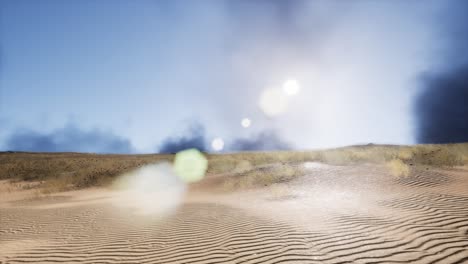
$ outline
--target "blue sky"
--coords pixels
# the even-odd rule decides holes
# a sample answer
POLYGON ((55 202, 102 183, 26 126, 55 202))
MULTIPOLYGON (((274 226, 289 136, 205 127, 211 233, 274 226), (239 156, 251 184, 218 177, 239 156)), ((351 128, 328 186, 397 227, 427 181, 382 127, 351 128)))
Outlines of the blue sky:
POLYGON ((118 152, 155 152, 167 139, 190 138, 195 130, 203 130, 203 139, 207 145, 217 136, 232 145, 241 140, 279 140, 296 149, 328 147, 369 142, 380 143, 411 144, 417 142, 417 121, 413 109, 422 74, 442 66, 444 53, 451 44, 440 25, 457 5, 457 1, 284 1, 105 1, 11 1, 0 2, 0 149, 9 149, 16 146, 23 150, 65 150, 112 152, 112 148, 87 147, 78 140, 98 135, 99 142, 116 140, 128 144, 118 152), (293 98, 285 112, 275 117, 266 116, 258 106, 259 97, 266 88, 281 86, 285 80, 292 78, 300 82, 301 92, 293 98), (54 137, 54 149, 33 141, 45 137, 54 137), (240 120, 245 117, 252 119, 252 126, 247 129, 240 126, 240 120), (30 141, 44 149, 28 146, 30 141), (11 144, 20 141, 22 145, 11 144))

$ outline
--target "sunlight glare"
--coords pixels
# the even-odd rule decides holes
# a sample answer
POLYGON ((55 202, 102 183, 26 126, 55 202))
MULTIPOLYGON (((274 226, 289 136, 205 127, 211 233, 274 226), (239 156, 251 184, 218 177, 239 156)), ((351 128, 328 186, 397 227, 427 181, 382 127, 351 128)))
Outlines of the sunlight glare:
POLYGON ((245 118, 243 119, 242 119, 241 123, 242 127, 246 128, 250 127, 251 123, 251 120, 249 118, 245 118))
POLYGON ((288 79, 283 85, 283 90, 286 94, 290 96, 292 95, 296 95, 300 90, 300 86, 297 80, 293 79, 288 79))
POLYGON ((272 117, 279 115, 284 112, 285 112, 288 106, 288 99, 280 89, 267 89, 262 92, 260 98, 259 105, 260 109, 264 112, 265 115, 272 117))
POLYGON ((219 138, 215 138, 212 142, 212 144, 211 145, 213 150, 218 151, 219 151, 223 150, 224 146, 224 142, 223 139, 219 138))
POLYGON ((208 165, 208 161, 204 155, 200 151, 196 149, 189 149, 178 152, 175 156, 173 165, 175 173, 185 182, 195 182, 201 180, 205 175, 208 165))
POLYGON ((120 177, 114 183, 114 187, 118 190, 112 198, 112 203, 117 207, 130 209, 138 214, 155 214, 159 216, 164 216, 173 212, 182 202, 186 189, 186 185, 175 173, 169 162, 146 165, 120 177))

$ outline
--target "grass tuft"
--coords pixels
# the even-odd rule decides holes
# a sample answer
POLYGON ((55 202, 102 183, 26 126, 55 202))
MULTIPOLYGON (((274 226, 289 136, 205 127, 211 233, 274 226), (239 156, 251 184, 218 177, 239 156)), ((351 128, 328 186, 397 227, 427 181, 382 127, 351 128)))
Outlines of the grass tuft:
POLYGON ((393 175, 397 177, 406 177, 410 175, 410 167, 402 161, 399 159, 393 159, 387 163, 387 166, 393 175))

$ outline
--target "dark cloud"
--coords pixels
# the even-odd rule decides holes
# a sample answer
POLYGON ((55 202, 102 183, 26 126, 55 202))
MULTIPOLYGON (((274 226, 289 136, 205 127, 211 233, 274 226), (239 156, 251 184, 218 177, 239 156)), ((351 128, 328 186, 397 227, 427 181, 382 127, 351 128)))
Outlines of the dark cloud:
POLYGON ((468 6, 468 2, 464 1, 454 1, 444 14, 445 22, 442 27, 444 41, 447 43, 444 49, 442 66, 438 66, 438 69, 431 74, 426 74, 422 81, 423 87, 416 99, 415 107, 417 120, 417 139, 418 143, 445 143, 468 142, 468 51, 466 48, 468 44, 468 6))
POLYGON ((254 136, 249 138, 242 138, 234 140, 230 146, 230 150, 237 151, 259 151, 282 150, 287 150, 292 148, 290 144, 285 141, 274 131, 264 131, 254 136))
POLYGON ((30 130, 17 130, 7 138, 5 146, 7 150, 22 151, 45 152, 82 152, 105 153, 130 153, 134 151, 131 143, 128 139, 122 138, 111 133, 96 129, 88 131, 84 131, 72 124, 68 124, 63 128, 55 130, 50 133, 41 133, 30 130))
POLYGON ((435 76, 428 77, 425 81, 425 89, 417 99, 416 108, 418 116, 418 130, 417 139, 419 143, 445 143, 468 142, 468 64, 453 71, 435 76))
MULTIPOLYGON (((224 149, 227 151, 258 151, 281 150, 292 149, 291 145, 282 139, 275 131, 271 130, 272 131, 264 131, 248 138, 237 138, 233 140, 226 139, 224 140, 232 142, 231 144, 224 149)), ((195 148, 201 151, 208 151, 209 141, 208 143, 205 127, 201 124, 195 121, 184 134, 178 137, 172 137, 165 139, 159 148, 159 153, 175 153, 186 149, 195 148)))
POLYGON ((206 136, 204 126, 198 123, 193 123, 190 127, 187 132, 183 135, 179 137, 171 137, 164 140, 159 148, 159 153, 175 153, 186 149, 195 148, 201 151, 206 151, 206 136))

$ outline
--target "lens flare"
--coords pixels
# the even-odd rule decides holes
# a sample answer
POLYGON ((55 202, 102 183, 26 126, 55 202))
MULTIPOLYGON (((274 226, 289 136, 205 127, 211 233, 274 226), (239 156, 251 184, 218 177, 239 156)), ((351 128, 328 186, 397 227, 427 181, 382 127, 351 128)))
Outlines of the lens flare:
POLYGON ((242 127, 246 128, 250 127, 251 123, 251 120, 249 118, 245 118, 241 120, 241 123, 242 127))
POLYGON ((215 138, 212 142, 211 145, 212 149, 216 151, 220 151, 223 150, 224 146, 224 142, 223 139, 219 138, 215 138))
POLYGON ((286 94, 290 96, 292 95, 296 95, 300 90, 300 86, 297 80, 293 79, 288 79, 283 85, 283 90, 286 94))
POLYGON ((267 89, 262 92, 260 97, 259 106, 265 115, 272 117, 277 116, 281 114, 287 110, 288 104, 288 99, 280 89, 267 89))
POLYGON ((118 191, 112 196, 111 200, 114 206, 128 209, 139 214, 155 214, 159 216, 164 216, 171 213, 182 203, 186 189, 186 185, 175 173, 169 162, 147 165, 124 175, 120 177, 114 182, 114 186, 118 191))
POLYGON ((176 174, 185 182, 195 182, 201 180, 204 176, 206 172, 208 165, 208 161, 202 153, 196 149, 190 149, 178 152, 175 156, 173 167, 176 174))

